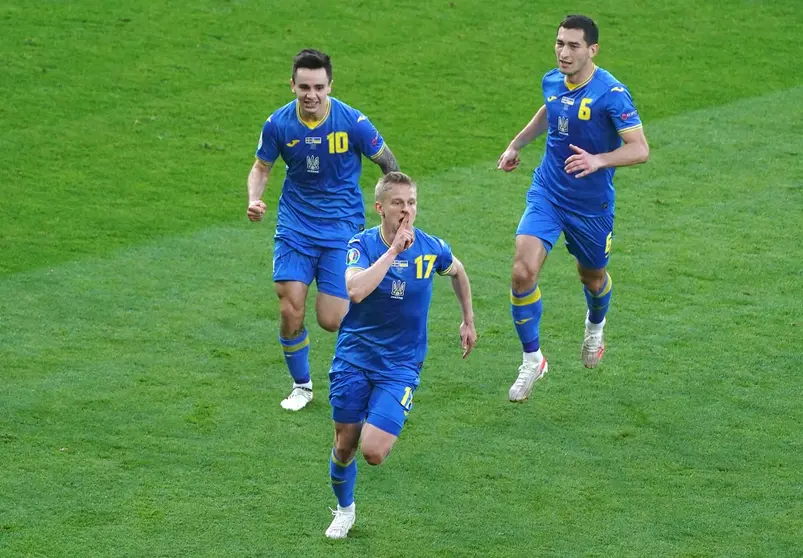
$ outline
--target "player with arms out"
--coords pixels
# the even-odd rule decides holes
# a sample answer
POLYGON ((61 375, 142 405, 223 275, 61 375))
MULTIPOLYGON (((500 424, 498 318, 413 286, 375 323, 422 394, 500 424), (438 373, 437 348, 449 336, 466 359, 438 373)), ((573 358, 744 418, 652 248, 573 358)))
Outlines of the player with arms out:
POLYGON ((582 361, 588 369, 597 366, 604 352, 603 329, 612 294, 612 280, 606 269, 610 253, 614 219, 614 194, 613 179, 615 168, 643 163, 648 159, 649 149, 638 113, 627 88, 608 72, 596 66, 592 60, 599 50, 597 26, 592 19, 581 15, 569 15, 559 25, 555 47, 558 66, 542 78, 543 104, 532 119, 513 140, 498 160, 498 168, 510 172, 518 167, 520 150, 543 133, 547 133, 546 149, 540 165, 535 169, 531 186, 527 194, 527 205, 517 230, 510 299, 514 324, 523 347, 523 362, 508 395, 511 401, 522 401, 528 398, 535 382, 547 372, 547 362, 540 351, 539 326, 542 311, 541 293, 536 281, 546 258, 562 231, 569 251, 575 256, 587 303, 584 338, 581 350, 582 361))
POLYGON ((380 179, 375 190, 375 207, 382 219, 379 226, 357 234, 348 244, 346 280, 351 306, 340 327, 330 375, 330 400, 333 410, 335 441, 330 457, 331 483, 339 504, 325 536, 335 539, 345 538, 355 521, 354 496, 357 472, 356 452, 360 443, 364 458, 371 465, 380 465, 388 455, 401 431, 412 404, 427 350, 427 322, 434 276, 449 275, 462 312, 462 322, 459 328, 464 359, 476 343, 470 284, 464 267, 445 242, 414 227, 417 208, 417 186, 407 175, 395 171, 380 179))
POLYGON ((346 246, 349 239, 365 227, 364 202, 359 185, 363 155, 379 166, 384 174, 398 169, 398 164, 382 137, 366 116, 330 95, 332 83, 332 65, 328 54, 305 48, 294 57, 290 84, 296 99, 274 112, 264 124, 256 152, 256 159, 247 180, 249 201, 247 216, 252 221, 261 221, 267 209, 262 197, 273 165, 280 156, 286 165, 287 172, 278 204, 277 224, 274 239, 273 277, 280 307, 280 341, 293 383, 292 392, 280 403, 283 408, 296 412, 306 406, 313 398, 309 361, 310 342, 304 324, 306 300, 309 286, 314 279, 317 284, 316 312, 319 325, 327 331, 336 332, 349 306, 344 277, 346 246))

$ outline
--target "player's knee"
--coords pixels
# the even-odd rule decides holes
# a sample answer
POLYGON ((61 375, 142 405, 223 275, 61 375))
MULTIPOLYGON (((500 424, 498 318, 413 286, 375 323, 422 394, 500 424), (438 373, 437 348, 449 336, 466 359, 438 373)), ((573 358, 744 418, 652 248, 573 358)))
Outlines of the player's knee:
POLYGON ((599 273, 580 273, 580 279, 583 284, 590 292, 595 293, 600 291, 604 286, 606 277, 604 270, 599 273))
POLYGON ((354 447, 349 443, 338 443, 338 440, 336 440, 334 446, 334 453, 337 460, 343 463, 347 463, 351 461, 354 457, 356 453, 356 447, 354 447))
POLYGON ((535 284, 537 277, 537 271, 529 266, 525 261, 516 259, 513 265, 511 279, 513 290, 517 292, 523 292, 531 289, 535 284))
POLYGON ((339 328, 342 318, 342 316, 338 315, 330 315, 319 313, 317 317, 318 323, 322 329, 331 332, 337 332, 339 328))
POLYGON ((376 466, 381 465, 389 453, 382 448, 369 446, 369 447, 363 446, 362 450, 363 456, 366 462, 370 465, 376 466))
POLYGON ((303 304, 299 305, 296 302, 289 298, 281 298, 279 304, 279 308, 282 321, 293 329, 299 327, 303 322, 305 309, 303 304))

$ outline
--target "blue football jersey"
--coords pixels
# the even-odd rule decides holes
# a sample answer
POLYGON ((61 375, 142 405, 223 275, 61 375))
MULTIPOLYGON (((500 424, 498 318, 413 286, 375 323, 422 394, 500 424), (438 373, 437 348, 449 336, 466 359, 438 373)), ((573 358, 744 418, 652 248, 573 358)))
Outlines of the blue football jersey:
MULTIPOLYGON (((335 357, 367 370, 390 377, 417 376, 423 364, 427 350, 427 321, 432 293, 432 282, 436 274, 449 274, 453 259, 451 249, 447 243, 416 228, 413 242, 409 248, 397 256, 388 272, 376 289, 358 304, 351 303, 347 314, 341 323, 335 350, 335 357)), ((375 227, 356 235, 348 244, 347 268, 367 269, 387 251, 389 245, 382 236, 380 227, 375 227)))
POLYGON ((300 117, 296 99, 274 112, 264 124, 255 156, 266 163, 273 163, 279 156, 286 163, 287 173, 279 200, 276 237, 287 240, 297 249, 303 252, 308 247, 341 248, 365 223, 363 198, 359 183, 362 166, 362 154, 375 160, 385 148, 383 138, 365 115, 333 97, 329 97, 330 101, 327 113, 322 120, 313 125, 303 122, 300 117))
POLYGON ((613 184, 614 168, 601 169, 580 179, 565 172, 565 160, 574 153, 568 145, 572 144, 594 154, 610 152, 622 146, 621 133, 641 127, 641 121, 628 89, 607 71, 597 67, 587 81, 575 86, 566 83, 565 77, 557 68, 547 73, 541 82, 548 123, 548 133, 545 153, 539 166, 535 169, 530 193, 540 188, 549 199, 564 209, 586 216, 599 216, 613 213, 615 194, 613 184))

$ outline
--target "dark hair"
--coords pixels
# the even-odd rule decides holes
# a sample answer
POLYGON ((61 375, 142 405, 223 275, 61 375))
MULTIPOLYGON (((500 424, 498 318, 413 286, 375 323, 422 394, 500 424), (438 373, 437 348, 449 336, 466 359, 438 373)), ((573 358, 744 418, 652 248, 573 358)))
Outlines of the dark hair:
POLYGON ((324 68, 326 72, 329 81, 331 82, 332 78, 332 66, 330 57, 326 54, 320 51, 313 49, 303 49, 293 58, 292 77, 295 81, 296 72, 299 68, 314 69, 324 68))
POLYGON ((566 16, 559 26, 559 28, 570 29, 581 29, 584 34, 584 39, 587 45, 590 46, 598 43, 599 37, 599 31, 595 22, 589 17, 577 14, 571 14, 566 16))

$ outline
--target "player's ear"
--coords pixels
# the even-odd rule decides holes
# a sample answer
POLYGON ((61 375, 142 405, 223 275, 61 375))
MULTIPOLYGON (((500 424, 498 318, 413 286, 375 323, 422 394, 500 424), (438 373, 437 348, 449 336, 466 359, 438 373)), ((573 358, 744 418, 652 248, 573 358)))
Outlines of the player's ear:
POLYGON ((293 91, 294 93, 295 85, 294 80, 291 76, 290 83, 291 91, 293 91))
POLYGON ((589 51, 590 51, 590 55, 592 58, 598 54, 599 50, 599 44, 595 44, 590 46, 589 51))
POLYGON ((382 206, 379 201, 376 201, 375 204, 375 209, 376 213, 383 217, 384 215, 383 216, 382 206))

